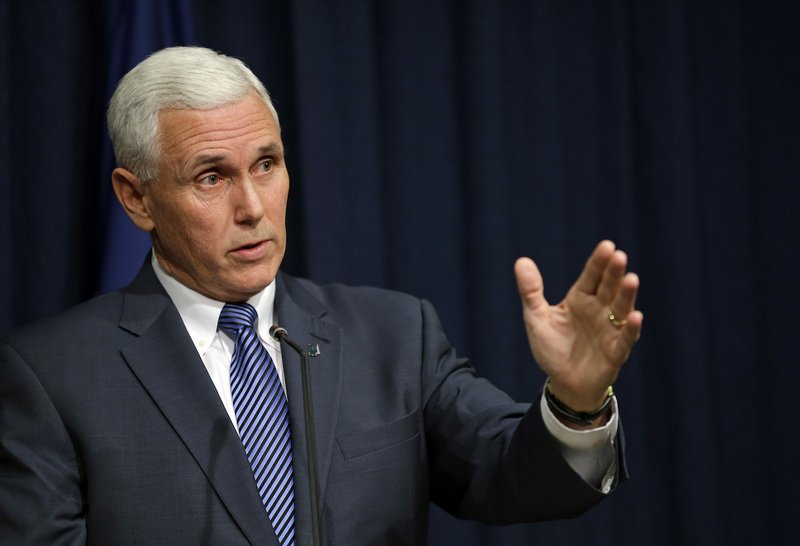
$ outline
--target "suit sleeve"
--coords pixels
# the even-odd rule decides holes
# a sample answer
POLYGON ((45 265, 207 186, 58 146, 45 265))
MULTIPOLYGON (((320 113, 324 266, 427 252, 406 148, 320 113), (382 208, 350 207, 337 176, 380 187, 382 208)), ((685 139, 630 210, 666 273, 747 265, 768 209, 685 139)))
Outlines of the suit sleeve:
POLYGON ((7 343, 0 345, 0 544, 31 544, 70 545, 85 544, 86 537, 81 488, 80 469, 74 446, 54 405, 35 374, 19 354, 7 343))
MULTIPOLYGON (((584 481, 563 458, 558 443, 545 428, 538 404, 518 404, 486 380, 479 377, 466 359, 458 358, 443 334, 439 320, 430 304, 422 301, 423 331, 423 392, 426 435, 429 458, 432 500, 457 517, 477 520, 493 524, 504 524, 574 517, 598 503, 606 495, 584 481)), ((620 450, 622 441, 615 443, 620 450)))

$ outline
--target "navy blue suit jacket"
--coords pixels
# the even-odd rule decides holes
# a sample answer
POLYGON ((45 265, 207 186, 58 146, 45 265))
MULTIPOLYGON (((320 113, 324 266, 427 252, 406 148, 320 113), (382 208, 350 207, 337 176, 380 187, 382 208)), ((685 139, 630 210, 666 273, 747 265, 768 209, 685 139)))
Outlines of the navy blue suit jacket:
MULTIPOLYGON (((129 288, 84 303, 54 318, 11 334, 0 346, 0 544, 276 544, 239 439, 177 311, 147 263, 129 288)), ((276 317, 296 341, 320 344, 321 355, 311 360, 322 510, 322 532, 327 546, 425 544, 428 504, 432 500, 457 516, 493 523, 506 523, 577 515, 604 497, 572 472, 544 427, 537 405, 519 404, 475 374, 474 369, 449 346, 435 312, 427 302, 385 290, 316 284, 280 273, 277 280, 276 317)), ((311 538, 299 357, 286 346, 283 355, 294 443, 297 544, 310 544, 311 538)))

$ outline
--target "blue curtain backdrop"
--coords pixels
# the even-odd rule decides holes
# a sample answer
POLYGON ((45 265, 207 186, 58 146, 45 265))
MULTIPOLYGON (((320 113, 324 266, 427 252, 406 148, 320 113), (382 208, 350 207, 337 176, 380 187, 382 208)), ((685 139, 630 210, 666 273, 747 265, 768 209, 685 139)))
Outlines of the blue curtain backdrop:
POLYGON ((270 88, 281 116, 292 179, 286 270, 313 278, 396 288, 434 301, 452 341, 488 377, 518 399, 530 399, 544 379, 528 355, 512 273, 513 259, 528 254, 540 262, 549 299, 560 299, 598 238, 612 238, 629 252, 632 268, 641 274, 645 333, 617 386, 627 435, 631 478, 611 500, 576 520, 496 528, 458 521, 433 507, 430 544, 609 544, 794 544, 796 539, 798 441, 794 421, 800 384, 798 268, 800 173, 800 3, 792 1, 459 1, 185 0, 178 2, 0 1, 0 332, 55 312, 120 282, 107 278, 108 240, 135 265, 144 251, 121 240, 109 218, 109 173, 103 162, 104 114, 109 86, 127 66, 161 45, 191 41, 243 58, 270 88))

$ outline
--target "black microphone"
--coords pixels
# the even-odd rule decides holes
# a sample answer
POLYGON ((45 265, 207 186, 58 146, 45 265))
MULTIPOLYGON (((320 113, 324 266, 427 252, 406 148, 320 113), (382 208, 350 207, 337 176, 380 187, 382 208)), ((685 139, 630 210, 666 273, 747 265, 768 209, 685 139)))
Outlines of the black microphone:
MULTIPOLYGON (((277 325, 272 325, 269 330, 270 335, 276 340, 284 342, 294 350, 301 357, 301 374, 303 390, 304 423, 306 435, 306 442, 311 503, 311 514, 314 546, 321 546, 321 537, 319 521, 319 481, 317 471, 316 441, 312 401, 312 392, 309 378, 308 361, 309 353, 303 349, 300 345, 290 338, 286 329, 277 325)), ((316 346, 313 356, 319 355, 319 350, 316 346)))

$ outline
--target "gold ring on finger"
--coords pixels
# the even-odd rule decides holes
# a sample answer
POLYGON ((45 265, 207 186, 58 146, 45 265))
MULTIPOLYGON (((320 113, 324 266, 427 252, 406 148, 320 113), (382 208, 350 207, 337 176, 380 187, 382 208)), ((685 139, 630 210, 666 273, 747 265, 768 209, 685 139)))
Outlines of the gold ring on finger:
POLYGON ((627 325, 628 321, 627 319, 619 319, 613 312, 609 312, 608 317, 609 320, 613 326, 619 329, 627 325))

